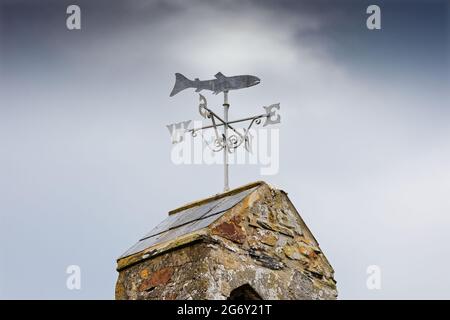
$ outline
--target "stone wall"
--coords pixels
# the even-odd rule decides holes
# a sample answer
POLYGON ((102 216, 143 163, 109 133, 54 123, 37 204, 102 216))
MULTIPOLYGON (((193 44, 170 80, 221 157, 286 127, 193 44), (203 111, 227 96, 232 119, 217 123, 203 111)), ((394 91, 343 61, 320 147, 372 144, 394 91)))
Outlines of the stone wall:
POLYGON ((116 299, 227 299, 230 295, 231 291, 247 284, 253 288, 262 299, 336 299, 337 292, 333 269, 319 247, 317 242, 284 192, 270 188, 267 184, 263 184, 254 192, 212 224, 200 239, 155 256, 120 271, 116 287, 116 299))

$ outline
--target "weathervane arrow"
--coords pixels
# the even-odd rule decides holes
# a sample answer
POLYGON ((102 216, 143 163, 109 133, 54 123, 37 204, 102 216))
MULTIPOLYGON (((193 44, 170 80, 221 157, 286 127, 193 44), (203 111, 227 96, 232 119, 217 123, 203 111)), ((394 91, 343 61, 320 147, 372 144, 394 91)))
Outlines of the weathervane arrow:
POLYGON ((190 120, 172 124, 167 126, 174 144, 182 142, 186 133, 191 133, 194 137, 197 132, 209 129, 213 129, 215 133, 211 149, 215 152, 223 151, 224 165, 224 191, 229 191, 228 162, 228 154, 236 150, 239 146, 243 144, 246 151, 251 152, 251 138, 250 129, 254 124, 259 125, 264 118, 265 120, 263 126, 280 123, 282 117, 276 112, 281 109, 279 103, 263 107, 266 113, 236 120, 229 121, 228 117, 228 113, 230 105, 228 101, 228 91, 250 87, 259 84, 260 80, 258 77, 250 75, 242 75, 227 77, 220 72, 215 75, 215 79, 202 81, 197 78, 194 80, 190 80, 180 73, 175 73, 176 81, 170 96, 174 96, 181 91, 190 88, 196 88, 195 92, 199 92, 203 90, 209 90, 216 94, 224 92, 224 111, 223 118, 218 115, 208 107, 206 98, 199 93, 199 102, 198 111, 203 118, 211 120, 211 125, 204 126, 200 128, 194 128, 188 129, 191 122, 190 120), (234 127, 234 123, 249 122, 248 128, 239 129, 234 127), (219 133, 219 127, 223 127, 222 133, 219 133), (228 136, 229 129, 233 133, 228 136))

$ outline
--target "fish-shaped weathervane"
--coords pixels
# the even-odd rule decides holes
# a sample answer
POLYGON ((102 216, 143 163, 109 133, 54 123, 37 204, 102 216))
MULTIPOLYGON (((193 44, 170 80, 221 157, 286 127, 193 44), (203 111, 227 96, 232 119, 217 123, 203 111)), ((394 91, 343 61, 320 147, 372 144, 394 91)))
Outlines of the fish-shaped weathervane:
POLYGON ((203 118, 211 120, 212 125, 208 125, 197 128, 188 129, 191 120, 172 124, 167 126, 170 132, 172 139, 172 143, 178 143, 183 141, 185 133, 190 132, 194 138, 199 131, 203 132, 208 129, 214 129, 215 135, 211 141, 206 141, 207 146, 214 152, 223 152, 224 175, 224 191, 229 191, 228 166, 228 153, 232 153, 242 144, 247 151, 251 152, 251 140, 252 136, 250 130, 253 124, 258 125, 265 119, 264 126, 280 123, 280 116, 275 112, 281 108, 279 103, 273 104, 268 106, 264 106, 266 113, 241 119, 229 121, 228 116, 230 105, 228 98, 229 91, 250 87, 259 84, 260 80, 258 77, 250 75, 241 75, 228 77, 219 72, 215 75, 215 79, 202 81, 198 79, 190 80, 180 73, 175 73, 176 81, 170 96, 174 96, 181 91, 188 88, 195 88, 196 93, 205 90, 209 90, 216 94, 224 92, 223 112, 224 111, 223 117, 218 116, 214 111, 208 108, 206 99, 203 95, 199 94, 199 113, 203 118), (237 128, 235 125, 243 122, 247 122, 246 128, 237 128), (223 127, 223 131, 219 132, 219 127, 223 127), (227 132, 231 132, 230 136, 227 132))
POLYGON ((199 80, 198 78, 191 80, 186 77, 180 73, 175 73, 176 81, 173 89, 169 96, 173 96, 183 90, 189 88, 196 88, 195 92, 199 92, 202 90, 208 90, 213 91, 214 94, 217 94, 221 92, 249 87, 256 85, 260 83, 260 79, 258 77, 250 75, 241 75, 228 77, 224 75, 219 71, 215 76, 216 79, 208 80, 199 80))

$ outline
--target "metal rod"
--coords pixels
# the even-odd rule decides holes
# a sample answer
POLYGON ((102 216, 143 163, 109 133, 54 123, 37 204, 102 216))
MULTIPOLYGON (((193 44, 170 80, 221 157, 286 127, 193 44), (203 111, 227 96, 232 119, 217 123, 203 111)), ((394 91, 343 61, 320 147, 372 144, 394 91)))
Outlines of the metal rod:
POLYGON ((224 171, 224 192, 228 191, 229 189, 228 157, 228 137, 227 133, 228 127, 228 116, 229 106, 230 106, 228 102, 228 91, 224 91, 224 101, 223 105, 224 109, 224 147, 223 151, 224 171))
MULTIPOLYGON (((250 117, 237 120, 230 121, 229 120, 228 125, 241 122, 247 121, 255 119, 255 120, 260 118, 267 117, 269 116, 266 114, 262 114, 254 117, 250 117)), ((210 125, 199 128, 195 128, 187 130, 187 132, 190 132, 202 130, 211 128, 223 126, 224 124, 225 123, 221 123, 214 125, 210 125)), ((231 126, 227 126, 230 128, 231 128, 231 126)), ((221 120, 220 117, 219 120, 221 120)))
MULTIPOLYGON (((225 125, 225 121, 219 117, 219 116, 209 109, 205 107, 203 108, 209 113, 209 117, 210 117, 213 123, 213 125, 211 126, 209 126, 209 128, 213 127, 216 129, 217 126, 219 126, 225 125), (214 122, 214 118, 216 118, 222 123, 218 125, 216 125, 214 122)), ((242 137, 242 136, 235 128, 230 125, 231 122, 228 122, 228 128, 233 130, 236 134, 242 137)), ((202 129, 206 129, 205 126, 204 128, 198 129, 191 129, 187 131, 189 132, 194 132, 202 129)))

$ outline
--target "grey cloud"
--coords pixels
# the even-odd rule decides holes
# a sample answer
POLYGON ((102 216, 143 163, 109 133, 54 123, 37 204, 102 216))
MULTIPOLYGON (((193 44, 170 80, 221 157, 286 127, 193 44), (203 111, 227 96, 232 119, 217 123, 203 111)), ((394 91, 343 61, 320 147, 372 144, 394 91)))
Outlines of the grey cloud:
MULTIPOLYGON (((0 159, 1 253, 5 259, 0 263, 1 298, 113 298, 115 276, 114 259, 162 219, 169 209, 221 191, 221 168, 217 166, 174 166, 170 161, 170 140, 165 124, 186 119, 196 119, 197 96, 188 91, 169 99, 174 71, 205 78, 221 71, 226 74, 253 73, 263 80, 258 86, 230 95, 232 118, 258 112, 263 104, 282 102, 280 174, 261 178, 257 166, 236 166, 231 169, 231 183, 235 186, 262 178, 286 190, 312 230, 335 269, 341 298, 447 298, 448 282, 437 274, 427 274, 427 261, 444 266, 448 265, 447 249, 450 205, 447 198, 450 149, 449 134, 446 83, 439 82, 444 70, 428 78, 422 66, 407 58, 408 74, 399 74, 395 68, 387 71, 393 59, 404 59, 405 52, 399 51, 393 56, 379 56, 376 64, 368 63, 370 55, 348 49, 349 59, 341 60, 338 41, 362 31, 343 29, 330 34, 330 25, 338 27, 342 8, 301 2, 286 3, 281 9, 270 2, 259 4, 249 1, 239 9, 227 1, 212 5, 205 2, 153 2, 147 7, 144 1, 82 4, 87 28, 78 33, 67 32, 61 19, 50 6, 36 15, 31 26, 50 26, 47 33, 2 23, 2 54, 1 94, 0 143, 5 156, 0 159), (83 274, 82 291, 68 291, 65 286, 65 267, 70 264, 80 264, 83 274), (379 263, 383 273, 383 290, 374 292, 365 288, 366 266, 379 263), (32 261, 34 275, 23 277, 28 272, 32 261)), ((207 95, 210 106, 220 105, 222 98, 207 95)), ((15 17, 25 9, 17 4, 15 17)))

